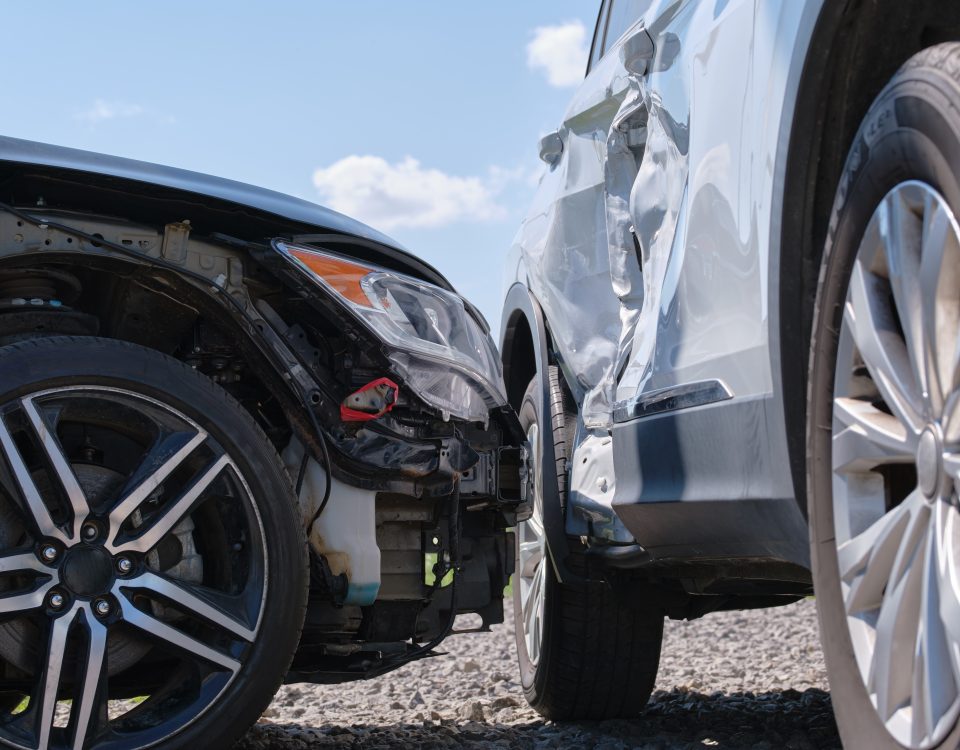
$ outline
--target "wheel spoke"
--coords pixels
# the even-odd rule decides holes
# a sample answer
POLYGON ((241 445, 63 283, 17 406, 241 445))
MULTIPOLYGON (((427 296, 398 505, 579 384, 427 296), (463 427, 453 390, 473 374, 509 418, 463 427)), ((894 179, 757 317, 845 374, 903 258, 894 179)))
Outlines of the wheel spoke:
POLYGON ((13 475, 40 535, 57 539, 64 543, 69 543, 70 539, 54 522, 46 505, 43 500, 30 472, 18 450, 12 436, 0 416, 0 446, 13 475))
POLYGON ((851 278, 849 300, 845 308, 844 320, 853 334, 854 340, 874 382, 891 411, 912 434, 919 435, 923 428, 923 403, 920 389, 915 381, 912 364, 905 344, 898 331, 898 325, 884 297, 883 281, 869 272, 859 260, 854 266, 851 278))
POLYGON ((960 454, 948 454, 943 457, 944 470, 954 479, 955 483, 960 481, 960 454))
POLYGON ((532 515, 522 523, 527 524, 527 529, 538 538, 543 537, 544 531, 539 509, 535 505, 532 515))
POLYGON ((84 493, 68 460, 64 454, 55 432, 50 429, 31 398, 24 398, 21 403, 61 486, 69 499, 73 513, 73 525, 72 538, 77 538, 80 526, 89 514, 89 507, 84 493))
POLYGON ((50 575, 53 571, 42 563, 32 551, 22 551, 20 552, 10 552, 0 555, 0 574, 10 574, 22 571, 34 571, 50 575))
POLYGON ((542 566, 535 571, 531 580, 527 598, 524 604, 524 620, 528 631, 532 628, 539 604, 538 601, 541 595, 542 577, 542 566))
POLYGON ((943 421, 944 443, 954 449, 960 448, 960 390, 956 390, 947 397, 944 409, 943 421))
POLYGON ((912 690, 910 702, 911 716, 911 740, 915 746, 922 743, 924 738, 931 732, 932 712, 926 676, 930 665, 925 657, 926 653, 923 647, 924 636, 922 630, 915 648, 914 659, 912 690))
POLYGON ((899 548, 891 570, 888 587, 900 581, 907 573, 913 564, 916 557, 923 549, 930 532, 932 509, 925 503, 918 503, 910 516, 909 523, 901 540, 899 548))
POLYGON ((527 646, 528 656, 535 664, 539 657, 541 643, 542 613, 541 615, 545 569, 545 563, 537 568, 530 585, 526 601, 522 602, 523 610, 524 636, 527 646))
POLYGON ((249 642, 253 641, 256 635, 254 630, 249 628, 234 617, 189 591, 181 585, 163 576, 147 571, 134 579, 124 582, 122 586, 142 587, 170 600, 188 613, 195 615, 249 642))
POLYGON ((58 577, 56 571, 43 565, 32 552, 16 552, 0 556, 0 571, 4 574, 12 574, 20 572, 34 572, 49 576, 49 580, 30 592, 23 592, 7 595, 0 593, 0 614, 9 615, 37 608, 43 605, 46 596, 50 589, 58 583, 58 577))
POLYGON ((922 253, 919 274, 919 283, 922 291, 924 346, 929 376, 928 380, 931 402, 935 410, 940 411, 947 395, 956 387, 958 375, 957 367, 958 359, 957 335, 960 328, 960 298, 956 295, 960 283, 960 249, 955 221, 947 208, 928 197, 924 217, 922 253))
POLYGON ((232 464, 227 456, 222 456, 201 475, 182 496, 168 508, 162 511, 147 530, 132 540, 119 544, 113 541, 104 546, 113 554, 128 552, 146 553, 174 528, 191 509, 203 493, 217 478, 227 465, 232 464))
POLYGON ((950 523, 946 515, 956 516, 956 510, 938 502, 932 521, 936 533, 928 534, 925 554, 924 577, 922 584, 922 608, 920 614, 920 632, 915 655, 913 694, 913 738, 918 745, 926 736, 932 735, 940 718, 946 714, 958 697, 956 663, 950 647, 946 627, 951 627, 943 617, 944 610, 956 610, 957 597, 949 584, 945 587, 941 571, 947 560, 942 559, 944 536, 950 523))
POLYGON ((925 343, 922 293, 918 280, 921 263, 921 250, 924 227, 923 221, 907 203, 906 198, 902 193, 887 195, 878 210, 889 280, 899 321, 903 330, 906 347, 915 380, 921 393, 928 392, 928 351, 925 343))
POLYGON ((834 404, 834 417, 847 427, 834 435, 832 451, 834 471, 866 471, 881 465, 895 463, 911 463, 915 460, 914 435, 908 431, 898 419, 878 409, 868 402, 852 398, 836 398, 834 404))
POLYGON ((535 607, 534 627, 535 649, 538 659, 542 647, 543 627, 543 617, 545 590, 547 570, 545 565, 541 565, 539 569, 539 574, 538 578, 539 582, 536 594, 535 607))
POLYGON ((913 666, 915 662, 915 646, 917 642, 926 545, 921 544, 906 554, 907 545, 901 548, 903 575, 899 580, 891 578, 884 593, 876 628, 876 640, 868 684, 876 696, 878 712, 885 721, 911 698, 913 683, 913 666))
POLYGON ((99 704, 98 695, 105 663, 107 636, 107 628, 93 617, 88 610, 84 610, 85 626, 88 633, 85 658, 83 662, 80 696, 75 696, 71 712, 71 722, 74 734, 73 750, 82 750, 89 728, 94 709, 99 704))
POLYGON ((523 542, 520 545, 520 554, 521 568, 520 575, 524 577, 528 577, 532 576, 536 568, 540 563, 543 558, 542 542, 538 540, 523 542))
POLYGON ((51 582, 31 592, 14 595, 0 598, 0 614, 7 615, 28 611, 42 606, 46 596, 53 584, 51 582))
POLYGON ((121 605, 124 621, 146 633, 169 644, 179 650, 217 665, 233 673, 240 669, 240 664, 236 659, 213 648, 157 619, 136 607, 117 591, 119 584, 115 588, 115 593, 121 605))
POLYGON ((938 583, 939 609, 940 618, 953 642, 960 643, 960 511, 955 507, 938 502, 936 524, 936 541, 935 552, 938 583))
POLYGON ((206 439, 207 433, 200 430, 168 456, 171 440, 166 441, 148 456, 145 463, 160 464, 133 488, 111 511, 109 518, 112 541, 122 525, 129 517, 206 439))
POLYGON ((848 614, 853 615, 875 609, 881 605, 884 594, 890 582, 902 543, 916 516, 924 512, 924 503, 920 493, 916 490, 898 506, 883 516, 863 532, 838 547, 838 560, 841 578, 850 585, 846 600, 848 614))
POLYGON ((36 719, 37 725, 38 747, 44 749, 48 747, 54 720, 62 667, 66 651, 67 639, 72 621, 77 614, 77 605, 66 614, 52 621, 46 654, 47 658, 39 683, 38 708, 36 719))
POLYGON ((531 540, 520 542, 520 548, 521 554, 526 554, 528 555, 538 553, 542 544, 540 539, 533 539, 531 540))
POLYGON ((526 599, 522 604, 523 608, 523 619, 525 628, 529 633, 535 608, 533 603, 536 597, 536 592, 539 580, 539 574, 535 573, 530 583, 526 599))

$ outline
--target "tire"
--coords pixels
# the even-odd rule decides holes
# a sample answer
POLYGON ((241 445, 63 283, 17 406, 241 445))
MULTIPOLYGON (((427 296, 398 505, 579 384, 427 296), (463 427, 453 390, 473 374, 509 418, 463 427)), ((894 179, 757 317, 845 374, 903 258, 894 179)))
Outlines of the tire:
MULTIPOLYGON (((532 443, 540 439, 553 441, 556 454, 556 466, 540 467, 536 461, 533 469, 534 517, 522 523, 517 534, 517 554, 513 590, 516 643, 524 695, 532 707, 549 720, 567 720, 627 718, 640 714, 652 691, 658 669, 664 616, 658 607, 648 608, 618 598, 610 586, 595 581, 559 583, 544 544, 539 562, 527 577, 535 581, 539 575, 540 584, 526 583, 522 568, 521 543, 532 538, 530 524, 536 525, 541 517, 537 471, 555 471, 564 505, 567 483, 567 447, 574 417, 565 410, 565 400, 557 367, 548 368, 552 410, 549 429, 540 431, 537 410, 539 381, 535 377, 526 390, 519 416, 522 425, 532 443), (525 624, 523 594, 537 585, 543 586, 542 628, 538 647, 532 657, 527 643, 530 630, 525 624)), ((566 562, 574 574, 587 574, 587 563, 577 541, 570 540, 574 552, 566 562)), ((535 444, 530 446, 535 456, 539 453, 535 444)))
POLYGON ((960 44, 935 45, 914 56, 897 73, 870 108, 853 143, 834 202, 818 285, 811 349, 807 435, 807 478, 813 572, 823 646, 838 726, 845 746, 853 748, 954 748, 960 746, 960 667, 954 659, 936 657, 945 642, 955 645, 960 612, 957 592, 944 576, 955 571, 957 501, 953 457, 958 447, 957 420, 943 376, 950 338, 957 336, 959 245, 950 217, 960 213, 960 44), (933 352, 914 359, 911 352, 933 352))
POLYGON ((0 742, 34 747, 137 748, 229 748, 266 708, 289 667, 303 623, 308 585, 306 543, 289 479, 273 446, 247 412, 215 383, 176 360, 140 346, 99 338, 55 337, 0 347, 0 686, 6 707, 17 692, 30 698, 18 715, 7 708, 0 722, 0 742), (67 727, 53 724, 53 697, 71 701, 67 727), (23 596, 22 581, 32 576, 34 581, 23 596), (123 714, 107 719, 106 700, 112 710, 123 714))

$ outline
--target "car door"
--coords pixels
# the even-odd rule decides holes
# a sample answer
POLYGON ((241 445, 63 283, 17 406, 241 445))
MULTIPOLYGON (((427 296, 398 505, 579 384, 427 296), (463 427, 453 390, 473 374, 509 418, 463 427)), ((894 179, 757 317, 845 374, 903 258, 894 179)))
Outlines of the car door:
MULTIPOLYGON (((779 231, 776 210, 782 188, 780 153, 788 141, 793 101, 788 94, 804 16, 818 8, 816 0, 784 4, 773 0, 678 0, 653 6, 643 20, 654 47, 653 60, 638 80, 646 113, 645 141, 635 181, 628 192, 607 200, 627 200, 639 254, 643 285, 639 310, 622 333, 611 418, 615 510, 622 519, 631 507, 677 501, 777 501, 794 512, 796 507, 783 426, 783 409, 774 385, 775 342, 771 338, 769 296, 771 236, 779 231)), ((635 529, 642 514, 634 513, 635 529)))
MULTIPOLYGON (((516 241, 529 275, 527 283, 545 310, 556 350, 570 385, 577 393, 585 419, 602 423, 609 419, 624 315, 635 315, 640 300, 635 296, 643 284, 632 243, 610 242, 608 232, 624 233, 623 221, 608 222, 610 185, 632 183, 633 175, 608 171, 607 151, 611 130, 625 103, 638 97, 637 85, 617 53, 634 29, 642 32, 641 16, 652 0, 605 0, 600 10, 587 75, 577 91, 557 131, 544 137, 540 155, 548 162, 532 207, 516 241), (622 300, 634 304, 626 313, 622 300)), ((626 216, 626 201, 620 200, 613 213, 620 219, 626 216)))
POLYGON ((557 132, 546 137, 548 166, 531 212, 518 238, 532 289, 547 313, 554 344, 588 427, 607 428, 636 414, 635 404, 647 393, 682 384, 722 382, 735 393, 754 395, 771 391, 765 322, 766 286, 762 264, 767 219, 756 203, 770 198, 753 191, 768 164, 755 158, 753 135, 764 136, 763 124, 780 111, 757 94, 777 78, 776 54, 771 44, 795 13, 788 7, 751 0, 605 0, 599 16, 588 73, 572 101, 557 132))
MULTIPOLYGON (((784 136, 787 78, 807 2, 781 3, 765 0, 607 0, 600 14, 591 66, 558 131, 563 150, 543 178, 535 212, 520 234, 531 288, 545 309, 554 348, 579 401, 583 427, 570 480, 572 506, 583 503, 618 527, 611 505, 649 498, 787 498, 792 494, 773 385, 769 325, 767 264, 777 186, 774 168, 784 136), (667 411, 679 421, 644 419, 667 411)), ((568 514, 568 533, 583 533, 574 522, 568 514)))
POLYGON ((764 366, 764 277, 759 250, 764 243, 754 194, 760 144, 752 135, 762 136, 759 92, 771 73, 767 29, 757 30, 757 16, 777 18, 781 13, 753 0, 727 0, 723 2, 675 2, 647 20, 655 55, 640 83, 647 116, 644 153, 628 195, 609 197, 627 199, 640 252, 645 288, 641 309, 623 332, 616 401, 625 406, 620 415, 631 416, 629 405, 638 395, 676 385, 720 380, 736 394, 769 392, 769 368, 764 366))

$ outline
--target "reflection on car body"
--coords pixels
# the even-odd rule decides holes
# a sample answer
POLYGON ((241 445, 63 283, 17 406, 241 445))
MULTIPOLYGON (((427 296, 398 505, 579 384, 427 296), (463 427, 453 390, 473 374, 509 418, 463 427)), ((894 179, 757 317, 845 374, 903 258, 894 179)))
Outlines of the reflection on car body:
POLYGON ((501 346, 509 401, 518 409, 534 461, 533 517, 518 528, 517 632, 524 689, 533 706, 552 719, 633 715, 643 707, 656 675, 662 616, 696 618, 712 611, 789 603, 816 590, 834 699, 844 740, 869 746, 955 747, 960 735, 960 661, 954 615, 960 612, 955 529, 960 528, 955 482, 956 335, 957 199, 958 8, 934 2, 900 3, 603 0, 587 71, 558 128, 539 141, 546 170, 507 261, 501 346))

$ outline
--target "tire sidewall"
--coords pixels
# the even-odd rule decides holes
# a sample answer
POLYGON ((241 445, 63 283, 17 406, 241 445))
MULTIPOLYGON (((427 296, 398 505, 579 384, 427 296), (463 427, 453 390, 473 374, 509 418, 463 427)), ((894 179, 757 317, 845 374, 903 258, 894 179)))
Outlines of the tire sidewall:
MULTIPOLYGON (((539 705, 539 697, 550 680, 548 666, 551 662, 552 636, 552 622, 555 618, 550 613, 557 594, 558 583, 554 573, 548 549, 546 555, 541 564, 546 565, 544 580, 544 598, 543 627, 540 656, 536 665, 531 662, 526 646, 524 631, 519 579, 513 587, 515 636, 521 681, 525 696, 531 705, 539 705)), ((539 379, 534 379, 526 391, 519 413, 519 421, 525 434, 530 426, 534 423, 538 424, 540 440, 544 439, 546 435, 544 423, 537 414, 536 397, 539 379)), ((517 533, 515 537, 515 571, 520 571, 519 547, 521 534, 517 533)), ((544 471, 544 466, 538 466, 539 471, 544 471)), ((549 434, 554 437, 551 429, 549 434)))
MULTIPOLYGON (((811 528, 811 552, 822 641, 837 721, 845 746, 855 748, 899 748, 876 713, 860 675, 853 650, 842 597, 834 529, 832 486, 831 434, 834 381, 839 333, 849 280, 861 238, 879 202, 893 187, 907 180, 921 180, 940 192, 956 215, 960 215, 960 117, 951 114, 951 102, 960 101, 957 85, 938 71, 908 64, 897 74, 868 112, 851 149, 834 204, 821 269, 811 348, 808 429, 808 505, 811 528)), ((955 727, 939 748, 960 746, 960 727, 955 727)))
POLYGON ((249 488, 263 527, 267 565, 267 592, 257 640, 239 673, 201 717, 154 747, 168 748, 227 747, 262 713, 276 689, 291 658, 302 626, 306 588, 306 550, 290 482, 273 447, 243 408, 213 382, 174 359, 149 349, 119 341, 82 337, 59 337, 19 343, 0 349, 0 404, 45 389, 82 385, 104 386, 128 390, 154 399, 188 416, 218 441, 237 464, 249 488))

